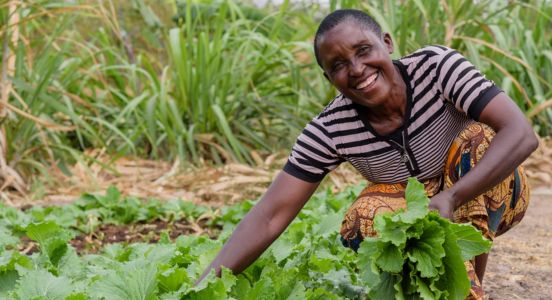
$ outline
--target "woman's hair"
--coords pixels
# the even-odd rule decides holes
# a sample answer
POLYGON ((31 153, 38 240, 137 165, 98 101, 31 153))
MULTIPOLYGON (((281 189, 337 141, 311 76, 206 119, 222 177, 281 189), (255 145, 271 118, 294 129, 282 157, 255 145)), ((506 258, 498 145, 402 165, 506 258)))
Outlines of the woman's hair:
POLYGON ((322 38, 324 34, 343 22, 346 21, 355 21, 366 30, 370 30, 378 36, 381 36, 382 32, 380 25, 369 15, 362 11, 353 9, 341 9, 333 12, 328 15, 323 19, 318 28, 315 36, 314 43, 314 51, 316 60, 319 66, 322 67, 320 60, 319 53, 319 48, 318 44, 322 38))

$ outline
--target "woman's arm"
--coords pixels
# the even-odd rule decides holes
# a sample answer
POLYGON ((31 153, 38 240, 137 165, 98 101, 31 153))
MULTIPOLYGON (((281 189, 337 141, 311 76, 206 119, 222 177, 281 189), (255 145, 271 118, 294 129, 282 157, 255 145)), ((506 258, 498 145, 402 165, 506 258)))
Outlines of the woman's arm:
POLYGON ((453 209, 483 193, 499 183, 512 173, 538 146, 538 141, 531 126, 523 114, 512 100, 505 93, 499 93, 490 101, 480 114, 479 121, 490 126, 496 133, 485 154, 475 167, 450 188, 438 194, 431 199, 430 208, 438 209, 443 216, 451 219, 453 209))
POLYGON ((260 201, 251 209, 239 224, 230 238, 213 261, 204 272, 197 282, 199 282, 208 274, 211 269, 215 269, 217 274, 220 275, 221 266, 231 269, 235 273, 240 273, 258 258, 285 229, 298 213, 315 191, 320 183, 310 183, 299 179, 284 172, 280 172, 260 201))

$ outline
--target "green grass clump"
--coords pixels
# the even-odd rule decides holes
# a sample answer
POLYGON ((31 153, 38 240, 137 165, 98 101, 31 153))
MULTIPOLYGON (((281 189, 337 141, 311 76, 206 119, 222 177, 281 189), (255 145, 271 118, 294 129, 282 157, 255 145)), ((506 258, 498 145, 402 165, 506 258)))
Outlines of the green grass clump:
POLYGON ((9 164, 24 175, 45 174, 52 165, 67 172, 66 164, 81 161, 84 166, 96 163, 95 158, 85 154, 86 149, 99 148, 116 157, 127 155, 169 160, 177 159, 190 164, 240 162, 253 164, 252 151, 268 153, 289 148, 302 128, 336 94, 314 62, 311 48, 314 32, 321 18, 333 9, 347 7, 362 9, 373 15, 394 38, 397 58, 428 44, 443 44, 461 52, 515 101, 541 135, 549 135, 552 128, 552 88, 552 8, 546 0, 514 1, 489 0, 477 1, 441 1, 427 0, 405 1, 378 0, 369 2, 356 0, 330 1, 329 7, 285 2, 280 6, 257 7, 241 1, 221 0, 161 2, 148 0, 118 1, 91 1, 31 0, 18 5, 16 11, 21 20, 15 25, 9 26, 8 3, 0 5, 0 34, 6 37, 0 56, 15 55, 15 71, 3 70, 12 87, 8 100, 8 114, 1 122, 6 134, 6 156, 9 164), (13 44, 9 38, 17 31, 19 38, 13 44))

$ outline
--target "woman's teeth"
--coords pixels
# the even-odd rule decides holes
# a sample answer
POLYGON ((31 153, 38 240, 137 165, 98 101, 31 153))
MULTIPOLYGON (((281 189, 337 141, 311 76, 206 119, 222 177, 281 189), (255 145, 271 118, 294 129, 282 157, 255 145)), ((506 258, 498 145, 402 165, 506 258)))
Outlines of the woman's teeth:
POLYGON ((362 89, 370 85, 377 79, 378 73, 378 71, 370 76, 363 82, 358 85, 357 85, 356 89, 362 89))

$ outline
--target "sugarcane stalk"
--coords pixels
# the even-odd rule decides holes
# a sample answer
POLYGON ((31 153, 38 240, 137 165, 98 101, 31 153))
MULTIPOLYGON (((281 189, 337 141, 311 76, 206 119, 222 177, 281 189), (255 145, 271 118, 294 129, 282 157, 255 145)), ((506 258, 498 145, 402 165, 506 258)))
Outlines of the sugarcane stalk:
POLYGON ((4 125, 8 115, 7 106, 12 87, 12 83, 11 79, 15 73, 16 54, 10 52, 10 43, 15 48, 19 39, 19 18, 18 7, 21 2, 14 0, 10 0, 8 8, 8 19, 3 42, 3 48, 2 65, 0 81, 0 145, 0 177, 3 181, 0 190, 1 191, 8 187, 12 187, 21 193, 26 193, 27 189, 26 183, 23 179, 7 162, 7 149, 8 143, 4 125))

